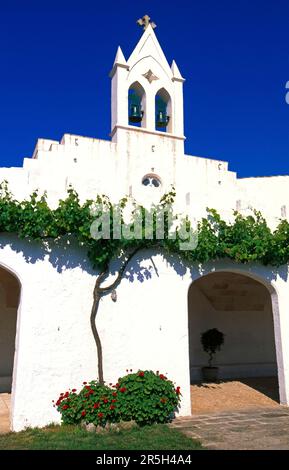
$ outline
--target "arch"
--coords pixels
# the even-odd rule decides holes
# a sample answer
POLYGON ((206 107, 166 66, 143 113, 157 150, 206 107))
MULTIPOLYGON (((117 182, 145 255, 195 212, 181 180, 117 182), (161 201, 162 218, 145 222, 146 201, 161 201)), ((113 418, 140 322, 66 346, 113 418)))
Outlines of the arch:
POLYGON ((157 92, 155 96, 155 129, 159 131, 166 132, 172 132, 172 103, 170 95, 165 88, 160 88, 157 92))
POLYGON ((12 407, 14 394, 17 363, 16 350, 16 343, 18 340, 15 333, 18 331, 19 315, 19 309, 21 301, 21 283, 19 277, 8 267, 1 263, 0 266, 0 388, 1 400, 5 402, 7 408, 5 414, 1 415, 1 420, 8 430, 10 429, 10 422, 9 411, 12 407))
POLYGON ((188 289, 189 353, 191 381, 200 379, 200 367, 206 365, 206 357, 200 345, 200 334, 204 331, 211 328, 217 328, 225 333, 225 344, 223 349, 217 357, 217 362, 220 367, 221 378, 247 377, 276 375, 278 378, 279 400, 281 404, 287 404, 281 333, 279 310, 278 293, 270 280, 260 275, 243 269, 225 268, 207 272, 193 280, 188 289), (235 351, 231 352, 234 344, 235 351))
POLYGON ((128 124, 138 127, 145 127, 146 123, 146 94, 144 89, 140 83, 136 81, 129 86, 128 93, 128 124))

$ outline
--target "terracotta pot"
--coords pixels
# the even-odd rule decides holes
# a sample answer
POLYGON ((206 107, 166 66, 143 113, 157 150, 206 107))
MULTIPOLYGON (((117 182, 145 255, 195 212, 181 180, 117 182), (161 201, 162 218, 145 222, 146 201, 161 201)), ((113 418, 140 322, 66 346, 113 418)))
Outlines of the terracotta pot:
POLYGON ((203 382, 217 382, 219 377, 219 368, 217 367, 212 367, 206 366, 208 367, 202 367, 202 376, 203 382))

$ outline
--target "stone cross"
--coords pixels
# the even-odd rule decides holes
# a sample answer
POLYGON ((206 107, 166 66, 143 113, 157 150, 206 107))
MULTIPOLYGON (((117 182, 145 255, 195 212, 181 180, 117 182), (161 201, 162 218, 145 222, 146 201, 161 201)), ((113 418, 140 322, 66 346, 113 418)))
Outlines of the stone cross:
POLYGON ((137 20, 137 24, 142 27, 145 31, 150 24, 153 29, 157 28, 155 23, 151 21, 151 19, 148 15, 144 15, 143 17, 137 20))

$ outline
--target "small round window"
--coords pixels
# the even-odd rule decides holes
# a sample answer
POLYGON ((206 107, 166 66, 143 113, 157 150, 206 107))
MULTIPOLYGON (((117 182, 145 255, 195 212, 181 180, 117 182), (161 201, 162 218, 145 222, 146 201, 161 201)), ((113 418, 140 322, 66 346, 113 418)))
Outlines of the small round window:
POLYGON ((157 188, 161 186, 161 182, 159 178, 155 175, 147 175, 143 177, 142 182, 143 185, 149 187, 153 187, 157 188))

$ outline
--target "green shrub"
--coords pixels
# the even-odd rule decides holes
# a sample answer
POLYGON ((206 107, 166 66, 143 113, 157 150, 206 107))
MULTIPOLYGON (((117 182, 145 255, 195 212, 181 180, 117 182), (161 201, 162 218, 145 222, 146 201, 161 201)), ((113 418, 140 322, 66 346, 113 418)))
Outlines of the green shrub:
POLYGON ((140 425, 168 422, 173 416, 180 402, 180 387, 175 388, 174 384, 162 374, 151 372, 153 371, 139 371, 136 373, 132 373, 120 378, 116 385, 117 395, 117 407, 122 420, 128 421, 133 419, 140 425))
POLYGON ((119 415, 116 406, 115 392, 109 386, 101 385, 97 381, 92 381, 89 383, 84 382, 83 387, 79 393, 74 389, 61 394, 55 404, 62 417, 62 422, 65 424, 77 424, 83 421, 97 425, 104 426, 108 422, 115 422, 119 421, 119 415))
POLYGON ((120 378, 117 384, 112 387, 101 385, 97 381, 92 381, 88 383, 84 382, 83 387, 78 394, 76 388, 62 393, 54 405, 61 414, 63 424, 77 424, 83 421, 97 425, 103 426, 107 423, 119 422, 120 420, 127 421, 133 420, 140 425, 168 422, 172 417, 180 402, 180 387, 175 387, 172 381, 168 380, 163 374, 155 373, 151 371, 139 371, 136 373, 132 373, 120 378))

